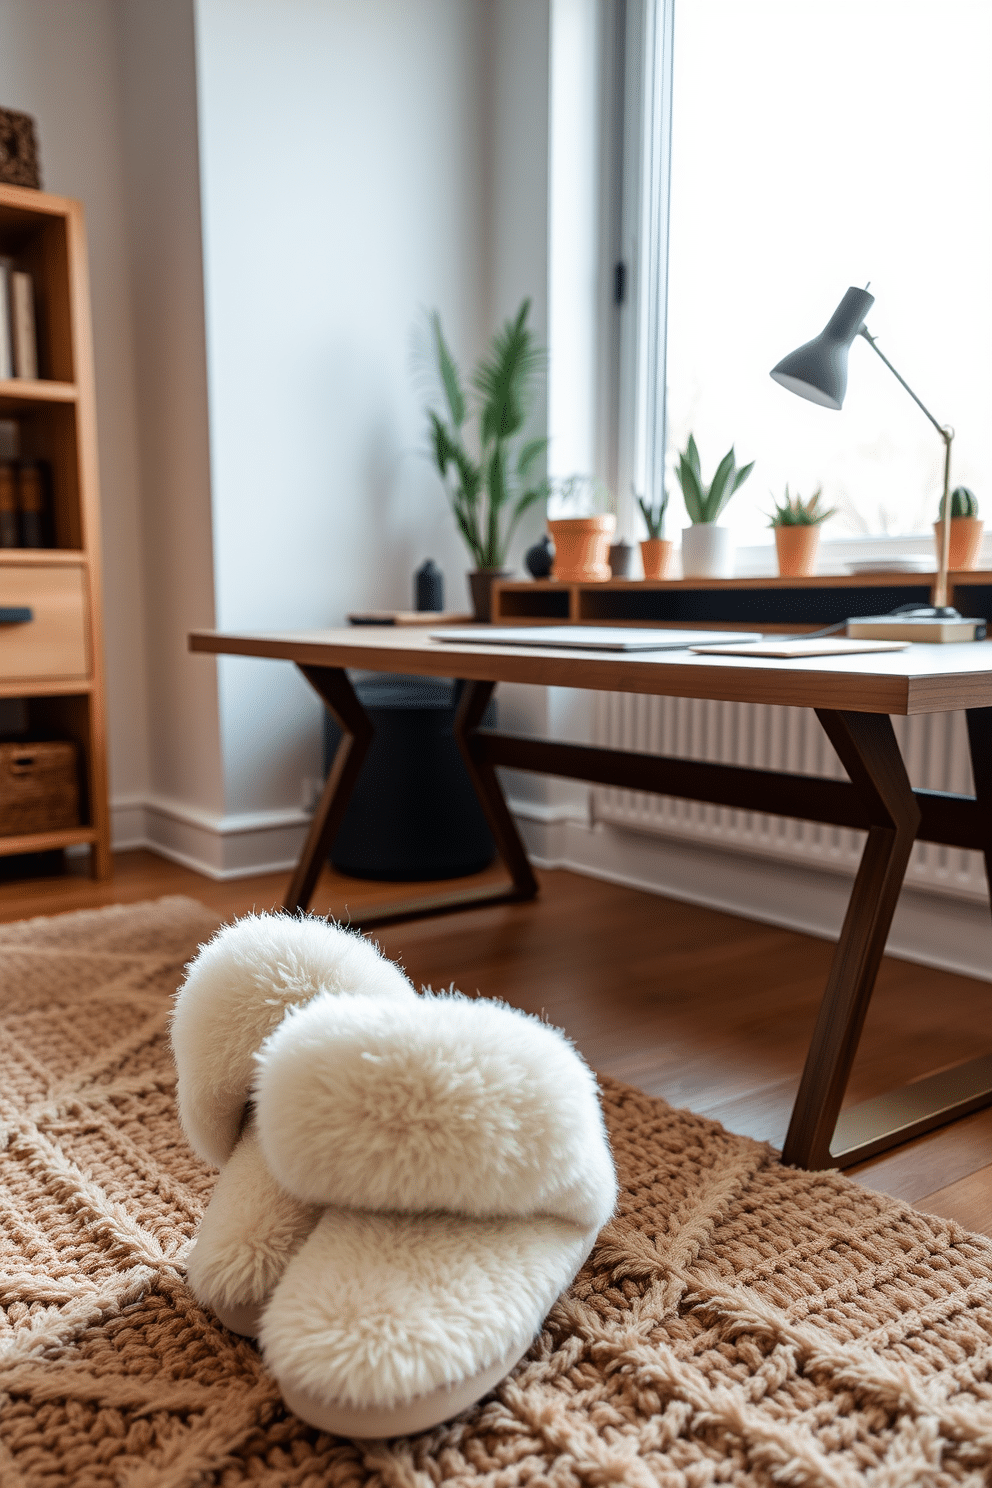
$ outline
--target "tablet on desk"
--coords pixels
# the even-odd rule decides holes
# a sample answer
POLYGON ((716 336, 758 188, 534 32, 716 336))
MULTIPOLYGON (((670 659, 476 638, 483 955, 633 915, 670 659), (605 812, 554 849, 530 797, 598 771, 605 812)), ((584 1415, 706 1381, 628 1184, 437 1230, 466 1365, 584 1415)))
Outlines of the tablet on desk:
POLYGON ((637 651, 680 650, 703 644, 741 644, 760 641, 763 634, 756 632, 743 632, 572 625, 497 627, 489 625, 466 628, 452 627, 431 633, 431 639, 444 642, 489 645, 506 645, 628 652, 637 651))

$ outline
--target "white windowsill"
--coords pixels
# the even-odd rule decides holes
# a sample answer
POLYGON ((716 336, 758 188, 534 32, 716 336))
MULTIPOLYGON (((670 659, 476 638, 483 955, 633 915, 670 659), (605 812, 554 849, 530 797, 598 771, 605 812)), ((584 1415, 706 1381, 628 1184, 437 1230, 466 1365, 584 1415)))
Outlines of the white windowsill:
MULTIPOLYGON (((935 560, 935 550, 932 534, 916 533, 903 536, 863 536, 824 539, 821 543, 817 567, 817 574, 845 574, 847 564, 866 560, 900 557, 926 557, 935 560)), ((765 542, 737 546, 735 562, 735 577, 775 576, 777 572, 774 539, 765 542)), ((992 534, 984 534, 979 567, 992 569, 992 534)), ((911 581, 914 575, 907 573, 907 581, 911 581)))

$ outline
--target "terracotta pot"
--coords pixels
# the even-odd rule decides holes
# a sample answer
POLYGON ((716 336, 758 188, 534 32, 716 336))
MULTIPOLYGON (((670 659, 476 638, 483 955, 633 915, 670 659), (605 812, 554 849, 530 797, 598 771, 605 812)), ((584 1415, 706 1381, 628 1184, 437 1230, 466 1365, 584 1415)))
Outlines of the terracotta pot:
POLYGON ((469 571, 468 578, 475 620, 488 623, 491 619, 491 593, 493 582, 498 579, 509 578, 514 570, 496 568, 469 571))
POLYGON ((774 527, 779 576, 808 577, 814 575, 820 538, 820 527, 816 525, 787 525, 774 527))
POLYGON ((702 523, 683 529, 682 552, 683 573, 685 577, 728 578, 733 577, 734 559, 734 544, 732 530, 710 523, 702 523))
MULTIPOLYGON (((982 520, 974 517, 952 517, 950 521, 949 550, 948 569, 975 569, 978 565, 978 561, 984 524, 982 520)), ((939 521, 934 523, 934 527, 937 561, 939 567, 943 536, 943 523, 939 521)))
POLYGON ((674 544, 670 539, 652 538, 640 541, 640 546, 644 579, 649 580, 663 580, 672 577, 674 565, 674 544))
POLYGON ((554 520, 548 522, 555 546, 555 559, 551 577, 559 581, 604 582, 611 578, 611 570, 608 559, 610 540, 616 527, 616 517, 611 514, 586 517, 554 520))

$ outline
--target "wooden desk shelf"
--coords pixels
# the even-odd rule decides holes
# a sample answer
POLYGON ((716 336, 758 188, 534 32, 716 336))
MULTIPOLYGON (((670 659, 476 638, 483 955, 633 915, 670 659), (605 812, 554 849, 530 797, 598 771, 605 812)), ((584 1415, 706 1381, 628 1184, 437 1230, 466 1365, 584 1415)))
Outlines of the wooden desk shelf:
MULTIPOLYGON (((562 583, 552 580, 500 581, 493 585, 493 622, 498 623, 543 624, 552 623, 619 624, 752 623, 819 626, 836 623, 853 615, 883 614, 901 605, 931 604, 935 573, 916 574, 827 575, 806 579, 759 577, 724 580, 686 579, 668 581, 613 580, 603 583, 562 583)), ((992 619, 992 571, 975 570, 950 574, 951 600, 968 617, 992 619)))

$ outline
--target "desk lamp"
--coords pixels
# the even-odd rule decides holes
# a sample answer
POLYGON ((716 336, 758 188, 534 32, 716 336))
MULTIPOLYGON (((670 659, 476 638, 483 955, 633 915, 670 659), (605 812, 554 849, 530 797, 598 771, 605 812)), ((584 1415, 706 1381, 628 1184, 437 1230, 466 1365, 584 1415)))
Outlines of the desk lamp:
MULTIPOLYGON (((955 622, 969 626, 985 623, 964 621, 956 609, 948 605, 948 569, 951 505, 950 498, 950 456, 954 429, 940 424, 881 351, 863 322, 875 298, 865 289, 850 287, 820 335, 784 357, 771 371, 771 377, 790 391, 821 406, 840 411, 846 393, 849 349, 858 335, 866 340, 938 431, 945 445, 944 473, 943 518, 937 579, 934 590, 935 605, 905 611, 899 618, 872 617, 871 624, 876 625, 884 619, 888 624, 887 634, 893 635, 900 621, 919 622, 955 622)), ((972 638, 974 631, 966 635, 954 632, 939 639, 959 639, 972 638)), ((907 628, 906 638, 910 638, 911 628, 907 628)), ((928 633, 926 639, 938 639, 928 633)))

